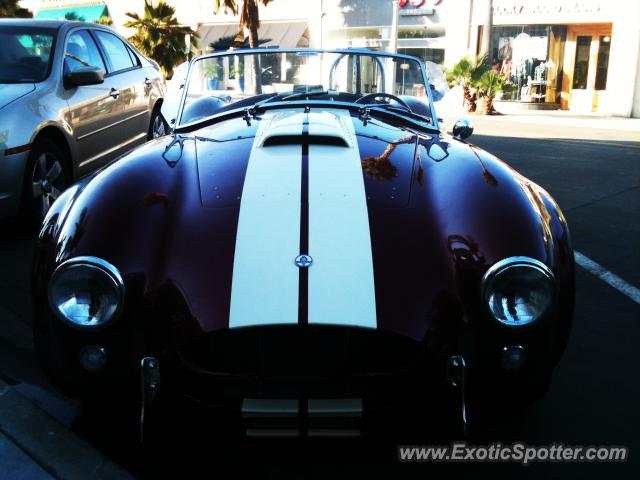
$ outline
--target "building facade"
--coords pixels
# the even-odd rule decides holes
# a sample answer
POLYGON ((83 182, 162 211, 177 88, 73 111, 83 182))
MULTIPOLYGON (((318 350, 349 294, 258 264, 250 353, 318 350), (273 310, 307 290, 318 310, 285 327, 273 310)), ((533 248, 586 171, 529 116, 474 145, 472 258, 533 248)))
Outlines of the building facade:
MULTIPOLYGON (((503 104, 521 108, 560 108, 578 112, 594 112, 611 115, 640 117, 640 0, 493 0, 490 60, 494 68, 508 78, 511 88, 503 98, 503 104)), ((397 39, 393 39, 394 9, 392 0, 272 0, 267 7, 260 5, 261 25, 259 33, 263 46, 295 47, 392 49, 449 66, 465 55, 479 54, 489 0, 398 0, 397 39)), ((212 0, 167 0, 175 7, 179 22, 197 30, 200 36, 199 53, 223 48, 238 31, 238 17, 222 11, 215 15, 212 0)), ((123 26, 127 11, 142 12, 144 0, 25 0, 21 3, 39 16, 51 16, 55 10, 60 16, 70 9, 85 9, 86 15, 96 15, 102 5, 114 22, 114 27, 126 35, 130 33, 123 26)))
MULTIPOLYGON (((640 2, 634 0, 493 0, 490 59, 494 67, 508 77, 514 87, 505 100, 524 103, 545 103, 552 107, 566 109, 579 113, 594 112, 611 115, 640 117, 640 2)), ((478 52, 486 14, 486 0, 472 2, 472 19, 469 26, 474 40, 469 51, 478 52)))

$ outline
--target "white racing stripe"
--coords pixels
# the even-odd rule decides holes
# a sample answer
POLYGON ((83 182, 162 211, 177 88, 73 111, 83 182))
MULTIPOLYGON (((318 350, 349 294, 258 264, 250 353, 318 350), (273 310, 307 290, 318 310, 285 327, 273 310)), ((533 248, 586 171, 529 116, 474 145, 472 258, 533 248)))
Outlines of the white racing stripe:
POLYGON ((290 118, 298 118, 297 124, 289 121, 287 125, 296 136, 302 133, 302 115, 291 116, 291 112, 280 112, 271 117, 265 115, 260 123, 250 156, 242 193, 234 259, 229 328, 270 324, 294 324, 298 321, 299 271, 293 261, 299 253, 300 236, 301 180, 301 150, 299 146, 290 145, 262 147, 264 136, 274 122, 286 115, 290 118))
POLYGON ((574 253, 576 263, 608 284, 635 302, 640 304, 640 290, 613 273, 607 270, 599 264, 585 256, 576 250, 574 253))
POLYGON ((335 111, 309 114, 309 136, 335 136, 346 140, 349 146, 318 145, 310 142, 308 154, 308 252, 300 252, 301 208, 302 164, 301 144, 262 146, 267 136, 302 135, 304 115, 290 111, 263 117, 250 156, 242 194, 234 260, 229 328, 274 324, 297 324, 300 320, 299 304, 301 270, 295 266, 294 259, 301 253, 309 253, 314 263, 304 272, 308 277, 306 318, 309 324, 333 324, 376 328, 375 289, 367 204, 361 164, 354 128, 348 112, 335 111))
POLYGON ((348 112, 336 110, 317 115, 323 115, 331 122, 324 122, 312 116, 309 122, 309 136, 327 134, 327 123, 332 124, 337 135, 346 139, 350 147, 340 147, 310 144, 309 149, 309 253, 313 259, 313 264, 309 269, 308 324, 339 324, 375 328, 377 324, 376 319, 375 292, 371 243, 367 204, 361 162, 353 125, 348 112))

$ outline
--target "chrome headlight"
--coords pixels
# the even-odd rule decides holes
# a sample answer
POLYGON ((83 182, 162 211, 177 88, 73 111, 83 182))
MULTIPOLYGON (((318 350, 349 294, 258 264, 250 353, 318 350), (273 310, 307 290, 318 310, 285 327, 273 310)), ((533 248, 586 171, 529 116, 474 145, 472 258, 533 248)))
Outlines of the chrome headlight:
POLYGON ((120 273, 114 266, 101 259, 93 257, 76 257, 61 264, 54 272, 49 283, 48 295, 50 306, 58 317, 76 327, 91 329, 101 327, 115 319, 120 312, 124 299, 124 283, 120 273))
POLYGON ((545 314, 554 301, 557 289, 554 275, 544 263, 528 257, 510 257, 495 264, 485 274, 482 281, 484 302, 493 317, 503 324, 510 326, 519 326, 533 323, 545 314))

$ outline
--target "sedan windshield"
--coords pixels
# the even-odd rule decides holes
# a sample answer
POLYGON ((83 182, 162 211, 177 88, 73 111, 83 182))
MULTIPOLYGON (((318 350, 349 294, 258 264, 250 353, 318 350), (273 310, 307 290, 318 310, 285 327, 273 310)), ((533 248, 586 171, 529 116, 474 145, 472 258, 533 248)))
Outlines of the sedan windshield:
POLYGON ((21 27, 0 27, 0 83, 25 83, 38 82, 44 80, 48 74, 54 35, 54 30, 45 28, 21 27))
POLYGON ((400 111, 408 111, 424 117, 425 121, 431 121, 431 110, 421 63, 417 59, 401 56, 385 56, 373 52, 353 51, 323 52, 310 50, 282 51, 267 50, 256 52, 234 52, 198 58, 192 63, 183 98, 182 112, 177 125, 192 123, 228 110, 260 104, 306 100, 326 100, 337 102, 372 104, 400 111))

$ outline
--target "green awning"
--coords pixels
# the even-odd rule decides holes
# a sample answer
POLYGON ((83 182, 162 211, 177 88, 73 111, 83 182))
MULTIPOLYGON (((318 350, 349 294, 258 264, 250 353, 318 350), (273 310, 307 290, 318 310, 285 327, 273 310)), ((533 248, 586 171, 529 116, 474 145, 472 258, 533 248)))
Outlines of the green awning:
POLYGON ((108 10, 106 5, 88 5, 86 6, 80 6, 64 8, 50 9, 44 9, 37 12, 34 18, 45 20, 74 20, 90 22, 94 22, 104 16, 108 16, 108 10))

